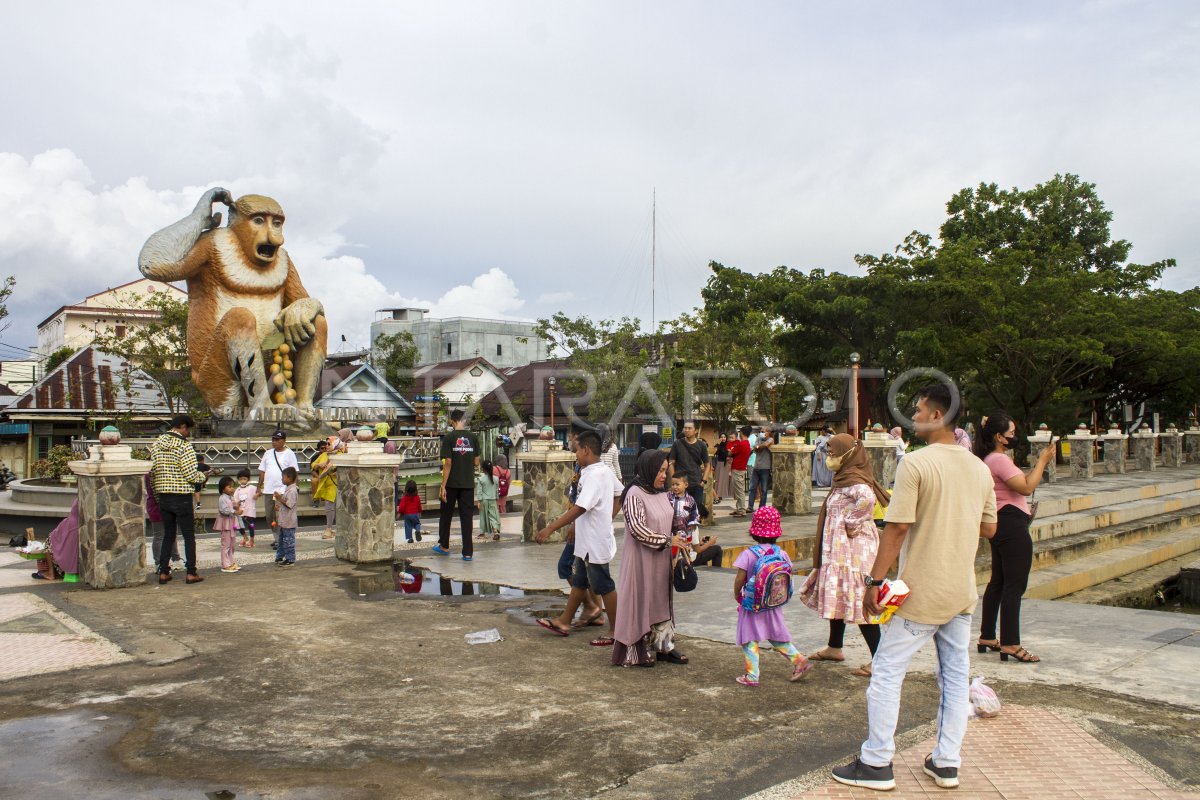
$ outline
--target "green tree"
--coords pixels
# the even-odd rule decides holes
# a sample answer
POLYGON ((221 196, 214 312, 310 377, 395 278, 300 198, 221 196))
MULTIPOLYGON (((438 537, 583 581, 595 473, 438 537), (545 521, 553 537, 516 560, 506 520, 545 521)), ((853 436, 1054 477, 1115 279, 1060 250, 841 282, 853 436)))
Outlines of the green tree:
POLYGON ((10 297, 15 286, 15 276, 9 276, 0 283, 0 333, 7 329, 10 323, 5 321, 8 317, 7 300, 10 297))
POLYGON ((393 334, 381 334, 375 339, 370 358, 371 365, 382 372, 388 383, 394 388, 402 392, 410 389, 414 381, 412 373, 419 357, 419 351, 410 332, 403 331, 393 334))
POLYGON ((44 374, 48 374, 74 355, 77 351, 73 347, 64 345, 51 353, 46 359, 44 366, 44 374))
MULTIPOLYGON (((157 292, 147 297, 144 302, 145 307, 158 312, 158 317, 128 328, 122 337, 111 326, 97 336, 94 343, 99 350, 118 356, 150 376, 163 388, 167 405, 174 412, 187 411, 195 416, 206 417, 212 415, 192 380, 187 346, 188 302, 174 299, 167 292, 157 292)), ((132 380, 132 372, 127 370, 120 379, 127 384, 132 380)))

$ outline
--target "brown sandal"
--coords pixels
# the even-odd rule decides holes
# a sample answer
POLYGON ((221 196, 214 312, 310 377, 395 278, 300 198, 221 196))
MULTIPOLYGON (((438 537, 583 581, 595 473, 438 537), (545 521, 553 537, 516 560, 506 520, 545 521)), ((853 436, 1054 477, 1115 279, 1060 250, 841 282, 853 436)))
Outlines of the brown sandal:
POLYGON ((870 678, 872 675, 872 664, 869 662, 864 664, 853 670, 851 674, 858 677, 870 678))

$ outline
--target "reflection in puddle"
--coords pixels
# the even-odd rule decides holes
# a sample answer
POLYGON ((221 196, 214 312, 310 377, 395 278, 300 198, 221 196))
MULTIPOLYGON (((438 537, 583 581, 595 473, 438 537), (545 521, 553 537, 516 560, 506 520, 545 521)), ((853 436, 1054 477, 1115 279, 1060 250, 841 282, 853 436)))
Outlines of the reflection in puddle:
POLYGON ((356 575, 348 578, 350 592, 358 599, 382 599, 400 594, 421 596, 521 598, 537 593, 486 582, 460 582, 416 566, 411 559, 401 559, 371 575, 356 575))

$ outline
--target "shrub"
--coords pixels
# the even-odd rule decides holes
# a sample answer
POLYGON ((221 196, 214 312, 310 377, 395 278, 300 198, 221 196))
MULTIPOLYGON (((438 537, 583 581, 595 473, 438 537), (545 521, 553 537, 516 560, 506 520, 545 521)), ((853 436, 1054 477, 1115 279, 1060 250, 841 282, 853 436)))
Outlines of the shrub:
POLYGON ((72 448, 66 445, 56 445, 49 450, 46 458, 39 459, 32 464, 31 471, 34 476, 59 480, 70 473, 68 462, 83 458, 75 453, 72 448))

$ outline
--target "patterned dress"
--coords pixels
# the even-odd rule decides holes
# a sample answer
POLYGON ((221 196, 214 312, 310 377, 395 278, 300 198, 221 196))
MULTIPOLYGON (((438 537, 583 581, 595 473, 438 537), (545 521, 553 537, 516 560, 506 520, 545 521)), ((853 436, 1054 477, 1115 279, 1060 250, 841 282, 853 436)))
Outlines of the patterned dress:
POLYGON ((879 544, 878 531, 873 521, 873 511, 877 498, 868 485, 858 484, 850 487, 833 488, 829 496, 824 534, 822 540, 821 567, 810 573, 800 591, 802 603, 817 611, 823 619, 840 619, 849 624, 863 624, 867 622, 863 610, 863 601, 866 589, 862 577, 870 572, 879 544), (847 535, 847 531, 855 533, 853 537, 847 535))

